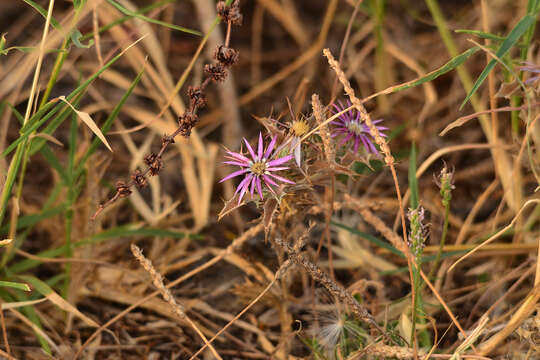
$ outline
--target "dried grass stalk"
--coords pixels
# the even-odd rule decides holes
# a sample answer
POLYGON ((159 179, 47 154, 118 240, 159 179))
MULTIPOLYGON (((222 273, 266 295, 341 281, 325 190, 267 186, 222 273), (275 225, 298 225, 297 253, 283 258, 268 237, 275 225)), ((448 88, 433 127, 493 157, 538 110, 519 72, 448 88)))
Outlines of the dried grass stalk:
POLYGON ((146 271, 150 274, 153 283, 164 299, 170 306, 172 310, 179 318, 187 321, 202 339, 212 352, 217 359, 222 359, 220 355, 217 352, 194 322, 188 317, 185 315, 184 308, 181 304, 178 304, 168 288, 164 285, 162 276, 153 266, 151 261, 144 256, 140 248, 138 248, 135 244, 131 244, 131 251, 146 271))
POLYGON ((317 122, 319 125, 319 133, 322 139, 326 160, 332 168, 335 161, 335 149, 332 145, 331 134, 328 124, 324 124, 326 119, 324 108, 320 101, 318 94, 312 94, 312 103, 313 113, 317 122))

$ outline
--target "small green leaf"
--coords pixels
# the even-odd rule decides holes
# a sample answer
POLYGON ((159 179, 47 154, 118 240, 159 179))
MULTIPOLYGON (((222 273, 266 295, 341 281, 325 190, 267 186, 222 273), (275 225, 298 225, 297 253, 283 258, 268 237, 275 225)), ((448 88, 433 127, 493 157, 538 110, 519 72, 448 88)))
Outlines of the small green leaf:
POLYGON ((463 63, 472 55, 480 49, 478 47, 474 47, 469 49, 461 54, 453 58, 448 62, 437 70, 433 71, 422 77, 418 79, 411 81, 399 86, 393 88, 391 93, 393 93, 414 87, 433 80, 446 73, 454 69, 463 63))
POLYGON ((31 291, 30 287, 26 284, 24 283, 20 283, 8 281, 0 281, 0 287, 6 287, 13 288, 25 291, 31 291))
POLYGON ((86 0, 73 0, 73 5, 75 9, 75 10, 79 10, 86 2, 86 0))
POLYGON ((5 35, 7 33, 3 33, 0 37, 0 54, 5 55, 7 54, 7 51, 5 49, 6 40, 5 35))
POLYGON ((81 33, 78 29, 74 29, 71 33, 70 36, 71 40, 76 47, 79 48, 90 48, 93 44, 94 43, 93 39, 89 39, 88 43, 83 45, 80 41, 83 35, 81 33))
MULTIPOLYGON (((45 18, 47 18, 47 11, 38 4, 31 0, 22 0, 32 7, 37 11, 45 18)), ((60 31, 61 27, 58 21, 52 17, 51 16, 51 21, 50 19, 52 26, 56 29, 60 31)))
POLYGON ((487 39, 495 41, 504 41, 505 39, 506 38, 500 36, 485 32, 477 30, 461 29, 455 30, 456 33, 461 33, 473 35, 484 39, 487 39))
MULTIPOLYGON (((535 23, 535 16, 529 14, 525 15, 511 31, 505 39, 495 54, 498 58, 502 58, 517 42, 530 26, 535 23)), ((496 64, 496 60, 492 59, 484 69, 467 95, 460 107, 460 111, 471 97, 478 89, 496 64)))

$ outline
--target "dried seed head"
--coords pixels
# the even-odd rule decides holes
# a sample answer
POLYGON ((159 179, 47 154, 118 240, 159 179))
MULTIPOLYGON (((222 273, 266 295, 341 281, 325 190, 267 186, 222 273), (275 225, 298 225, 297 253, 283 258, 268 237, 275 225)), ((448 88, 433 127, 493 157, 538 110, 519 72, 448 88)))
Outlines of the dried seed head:
POLYGON ((203 91, 199 86, 195 87, 189 86, 188 91, 188 95, 190 99, 192 109, 193 108, 203 108, 206 104, 206 98, 203 91))
POLYGON ((240 11, 239 0, 235 0, 231 5, 226 5, 226 1, 219 1, 216 6, 217 12, 220 17, 224 22, 229 23, 229 22, 235 25, 242 25, 243 16, 240 11))
POLYGON ((163 162, 161 158, 157 156, 157 154, 152 153, 145 156, 144 159, 145 162, 149 168, 150 172, 150 175, 153 176, 157 175, 159 173, 163 166, 163 162))
MULTIPOLYGON (((174 138, 174 137, 168 135, 164 135, 162 138, 162 146, 166 146, 172 143, 175 143, 174 138)), ((180 122, 180 119, 179 120, 180 122)))
POLYGON ((222 82, 226 79, 227 73, 223 64, 219 63, 217 64, 209 64, 205 65, 204 70, 204 71, 213 81, 218 82, 222 82))
POLYGON ((143 175, 139 169, 136 169, 134 173, 131 176, 132 180, 134 181, 136 186, 140 188, 147 186, 147 180, 145 176, 143 175))
POLYGON ((178 122, 179 120, 179 126, 180 132, 179 132, 182 136, 189 137, 191 133, 192 128, 194 127, 198 119, 197 115, 193 114, 194 113, 187 112, 180 116, 178 122))
POLYGON ((417 209, 409 209, 409 210, 407 215, 410 223, 409 240, 409 246, 411 249, 411 251, 415 257, 418 264, 420 265, 421 257, 426 240, 427 234, 426 226, 424 224, 424 208, 420 205, 417 209))
POLYGON ((451 191, 456 188, 453 184, 453 179, 454 171, 450 171, 445 164, 441 172, 438 180, 436 180, 437 184, 440 188, 440 192, 442 200, 443 206, 449 206, 452 197, 451 195, 451 191))
POLYGON ((221 45, 216 48, 214 55, 214 58, 220 63, 225 66, 230 66, 234 65, 237 61, 239 56, 238 51, 232 48, 227 47, 223 45, 221 45))
POLYGON ((116 184, 116 190, 119 195, 119 197, 126 197, 130 195, 131 193, 131 191, 129 187, 126 183, 122 181, 118 181, 116 184))

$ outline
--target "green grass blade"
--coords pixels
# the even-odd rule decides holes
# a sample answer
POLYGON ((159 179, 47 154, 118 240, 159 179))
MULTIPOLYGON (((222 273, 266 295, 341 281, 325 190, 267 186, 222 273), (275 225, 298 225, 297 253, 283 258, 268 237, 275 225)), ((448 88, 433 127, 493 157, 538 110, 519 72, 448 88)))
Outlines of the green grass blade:
POLYGON ((380 247, 386 249, 392 253, 403 258, 406 256, 399 250, 394 247, 390 244, 373 236, 373 235, 368 234, 347 226, 343 224, 332 221, 331 224, 332 224, 340 228, 344 229, 369 241, 375 245, 380 247))
MULTIPOLYGON (((465 254, 468 250, 455 250, 457 251, 452 251, 441 253, 441 255, 440 259, 444 259, 459 255, 465 254)), ((398 273, 407 272, 409 271, 409 268, 406 266, 395 269, 386 271, 385 271, 378 273, 381 275, 393 275, 398 273)), ((436 254, 433 255, 423 256, 421 262, 423 263, 427 263, 431 262, 435 260, 437 256, 436 254)))
MULTIPOLYGON (((114 228, 94 235, 80 241, 74 242, 72 245, 73 248, 91 244, 96 244, 113 238, 142 236, 147 237, 168 237, 180 239, 183 238, 188 237, 196 239, 201 237, 199 235, 152 228, 141 228, 137 229, 132 226, 127 225, 114 228)), ((34 259, 25 259, 8 267, 7 272, 15 274, 29 270, 41 264, 41 261, 34 259)), ((39 253, 35 256, 46 258, 54 258, 65 254, 66 250, 65 245, 57 248, 46 250, 39 253)))
POLYGON ((44 157, 51 167, 55 169, 59 175, 61 179, 64 184, 68 184, 69 182, 68 175, 66 171, 62 166, 59 160, 50 149, 49 146, 46 145, 42 147, 40 151, 43 157, 44 157))
MULTIPOLYGON (((98 29, 98 33, 102 33, 133 18, 135 16, 125 16, 109 23, 98 29)), ((143 14, 155 9, 161 6, 166 4, 175 2, 177 0, 161 0, 163 1, 156 2, 150 5, 140 9, 135 12, 135 14, 143 14)), ((93 38, 94 34, 95 33, 91 32, 83 35, 81 41, 87 40, 93 38)))
POLYGON ((411 150, 409 160, 408 174, 408 178, 410 193, 410 205, 412 209, 417 209, 419 205, 419 195, 418 182, 416 176, 417 166, 416 151, 416 147, 414 141, 411 145, 411 150))
MULTIPOLYGON (((27 139, 30 135, 61 109, 65 111, 65 116, 69 115, 71 111, 66 103, 60 102, 61 103, 56 102, 56 106, 51 111, 41 118, 31 121, 32 122, 31 126, 26 126, 21 129, 21 135, 2 152, 2 156, 6 156, 12 151, 21 143, 27 139)), ((71 92, 66 98, 68 101, 73 102, 74 98, 82 94, 91 83, 100 75, 118 60, 126 51, 122 51, 101 68, 88 79, 71 92)), ((40 145, 31 149, 31 154, 35 153, 43 145, 44 141, 39 141, 42 139, 36 139, 35 143, 39 143, 40 145)), ((49 127, 42 132, 50 134, 61 124, 59 123, 49 127)), ((45 107, 50 103, 52 107, 55 102, 49 102, 45 107)), ((36 114, 44 115, 39 110, 36 114)), ((138 43, 142 38, 137 41, 138 43)))
POLYGON ((476 36, 480 38, 491 40, 495 41, 500 42, 505 40, 505 38, 500 36, 485 32, 477 30, 462 29, 458 29, 454 31, 457 33, 462 33, 476 36))
MULTIPOLYGON (((29 5, 37 11, 45 18, 47 18, 47 11, 42 7, 38 4, 31 0, 22 0, 29 5)), ((52 25, 55 29, 60 30, 61 28, 60 23, 53 17, 52 16, 50 21, 52 25)))
MULTIPOLYGON (((511 31, 505 39, 497 51, 496 54, 497 57, 501 58, 514 46, 524 33, 528 30, 531 25, 535 23, 535 16, 528 14, 525 15, 511 31)), ((467 95, 460 107, 460 111, 471 97, 478 89, 496 64, 496 60, 491 60, 482 72, 467 95)))
MULTIPOLYGON (((13 291, 14 297, 6 291, 0 288, 0 296, 5 302, 26 301, 30 300, 31 298, 25 294, 18 291, 13 291)), ((25 314, 21 316, 26 316, 37 328, 41 330, 43 329, 39 318, 33 307, 34 306, 25 306, 20 309, 22 313, 25 314)), ((34 332, 42 348, 49 356, 52 354, 51 351, 50 346, 46 339, 44 338, 34 329, 34 332)))
POLYGON ((453 70, 465 62, 468 58, 480 49, 477 47, 473 47, 458 55, 453 58, 437 70, 433 71, 422 77, 418 79, 393 88, 392 93, 398 92, 404 90, 414 87, 433 80, 453 70))
MULTIPOLYGON (((38 214, 25 215, 19 218, 17 224, 17 230, 21 230, 35 225, 41 221, 50 218, 59 214, 65 210, 65 205, 59 205, 59 206, 46 210, 38 214)), ((0 228, 0 234, 7 234, 9 230, 9 223, 0 228)))
POLYGON ((0 281, 0 287, 6 287, 18 289, 24 291, 31 291, 30 287, 26 284, 24 283, 20 283, 8 281, 0 281))
POLYGON ((8 201, 12 193, 12 189, 15 182, 16 177, 17 173, 22 161, 24 150, 24 146, 19 146, 16 151, 14 156, 11 161, 5 181, 4 187, 0 196, 0 226, 6 213, 8 201))
MULTIPOLYGON (((40 265, 42 262, 38 260, 34 259, 26 259, 16 263, 12 265, 7 268, 7 272, 11 274, 16 274, 24 272, 36 267, 40 265)), ((64 254, 65 252, 65 245, 57 248, 46 250, 39 253, 36 256, 44 258, 54 258, 64 254)))
POLYGON ((107 1, 125 15, 131 16, 148 22, 169 28, 191 34, 199 36, 203 35, 202 33, 196 30, 189 29, 184 27, 171 24, 158 20, 147 17, 136 12, 131 11, 127 9, 113 0, 107 0, 107 1))

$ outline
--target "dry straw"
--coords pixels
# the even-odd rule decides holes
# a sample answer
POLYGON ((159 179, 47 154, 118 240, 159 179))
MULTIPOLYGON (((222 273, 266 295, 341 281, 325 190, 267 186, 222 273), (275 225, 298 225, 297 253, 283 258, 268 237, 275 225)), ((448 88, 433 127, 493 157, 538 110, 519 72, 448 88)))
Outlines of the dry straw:
POLYGON ((328 124, 325 122, 326 118, 324 108, 320 101, 318 94, 312 94, 312 103, 313 113, 316 120, 319 125, 319 133, 321 137, 327 162, 328 162, 330 167, 333 167, 335 160, 335 149, 332 145, 331 134, 328 124))
POLYGON ((217 359, 222 359, 195 323, 185 314, 183 305, 177 303, 177 302, 168 288, 164 285, 162 276, 153 266, 151 261, 144 256, 140 248, 138 248, 135 244, 131 244, 131 250, 136 259, 137 259, 145 270, 150 274, 153 283, 164 299, 170 306, 175 315, 176 315, 181 319, 186 320, 202 339, 217 359))
POLYGON ((294 263, 303 267, 313 279, 323 285, 330 293, 333 296, 343 303, 347 304, 353 313, 360 319, 368 323, 384 334, 386 334, 384 330, 380 328, 373 317, 366 308, 359 304, 353 296, 344 288, 338 284, 328 275, 306 257, 299 253, 299 246, 297 245, 292 246, 285 241, 279 238, 275 238, 275 243, 287 253, 289 257, 294 263))

